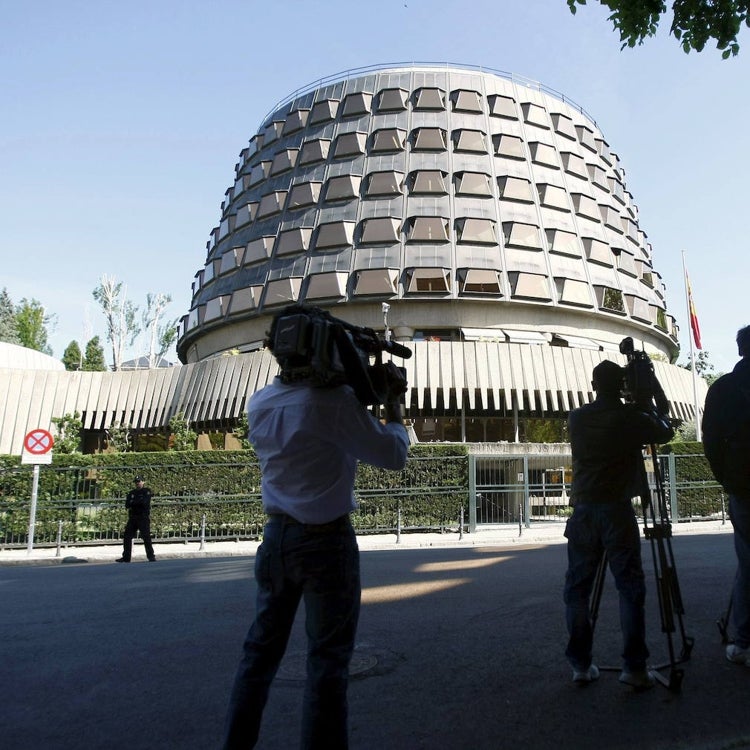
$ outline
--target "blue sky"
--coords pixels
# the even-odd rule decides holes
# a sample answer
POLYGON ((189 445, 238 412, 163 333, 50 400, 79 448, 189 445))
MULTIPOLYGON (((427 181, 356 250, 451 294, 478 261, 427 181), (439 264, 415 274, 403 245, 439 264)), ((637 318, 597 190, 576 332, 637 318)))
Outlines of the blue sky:
POLYGON ((233 178, 238 154, 276 103, 300 87, 344 70, 383 63, 419 61, 480 65, 525 76, 566 95, 592 115, 625 168, 627 185, 640 211, 640 225, 652 243, 654 264, 666 282, 668 308, 681 326, 682 362, 690 347, 681 259, 684 250, 704 345, 717 371, 729 371, 736 360, 735 331, 750 321, 746 295, 750 258, 745 246, 750 151, 744 144, 750 106, 746 92, 750 69, 750 31, 740 38, 740 56, 724 61, 714 47, 686 56, 664 22, 658 35, 640 47, 622 51, 605 9, 592 0, 573 17, 565 0, 479 1, 411 0, 288 2, 165 0, 12 3, 0 0, 3 34, 0 57, 0 241, 3 273, 0 283, 16 303, 24 297, 38 299, 59 322, 49 341, 57 357, 73 338, 83 343, 96 333, 104 339, 104 319, 91 293, 104 273, 125 284, 128 297, 143 308, 147 292, 171 294, 170 317, 180 317, 188 310, 194 273, 203 266, 208 235, 219 220, 219 206, 233 178))

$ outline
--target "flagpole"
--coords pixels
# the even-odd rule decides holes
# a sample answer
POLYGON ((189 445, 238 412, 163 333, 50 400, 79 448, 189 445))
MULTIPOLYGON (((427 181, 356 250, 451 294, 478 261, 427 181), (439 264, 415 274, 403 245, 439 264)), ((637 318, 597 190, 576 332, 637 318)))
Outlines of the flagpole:
POLYGON ((693 334, 691 322, 692 318, 692 313, 690 303, 690 294, 689 285, 685 261, 685 252, 683 249, 682 254, 683 271, 688 327, 688 336, 690 347, 690 357, 692 376, 696 439, 697 442, 702 442, 701 426, 701 422, 698 404, 698 399, 697 374, 693 342, 693 334))

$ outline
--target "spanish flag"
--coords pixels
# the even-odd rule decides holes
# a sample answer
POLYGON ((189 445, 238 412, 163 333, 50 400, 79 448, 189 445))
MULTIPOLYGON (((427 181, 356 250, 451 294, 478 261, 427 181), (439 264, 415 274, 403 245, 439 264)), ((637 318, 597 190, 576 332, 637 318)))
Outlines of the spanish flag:
POLYGON ((685 279, 687 294, 688 308, 691 328, 695 347, 700 350, 702 350, 700 330, 696 312, 692 297, 692 293, 687 270, 685 270, 685 279))

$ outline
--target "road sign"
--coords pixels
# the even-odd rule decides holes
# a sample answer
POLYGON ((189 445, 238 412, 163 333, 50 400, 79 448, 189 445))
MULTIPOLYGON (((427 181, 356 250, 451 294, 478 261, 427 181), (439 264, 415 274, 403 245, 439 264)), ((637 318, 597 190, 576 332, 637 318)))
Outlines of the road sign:
POLYGON ((42 455, 51 451, 54 443, 54 439, 49 431, 42 429, 36 429, 29 432, 24 439, 24 449, 30 453, 36 455, 42 455))
POLYGON ((26 464, 33 463, 51 463, 54 440, 50 432, 44 429, 38 428, 31 431, 25 436, 23 444, 22 463, 26 464))

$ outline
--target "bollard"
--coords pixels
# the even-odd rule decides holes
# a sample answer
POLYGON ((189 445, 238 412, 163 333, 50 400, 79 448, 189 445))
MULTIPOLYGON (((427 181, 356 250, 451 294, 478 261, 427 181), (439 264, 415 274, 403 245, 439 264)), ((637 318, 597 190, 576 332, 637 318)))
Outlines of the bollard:
POLYGON ((204 551, 205 547, 205 536, 206 516, 204 513, 202 516, 201 527, 200 544, 199 551, 204 551))
POLYGON ((459 527, 459 540, 463 540, 464 518, 464 507, 462 506, 460 510, 459 527))
POLYGON ((522 535, 523 513, 523 507, 522 503, 519 503, 519 537, 523 536, 522 535))
POLYGON ((399 500, 397 515, 397 521, 396 544, 400 543, 401 539, 401 528, 402 522, 401 505, 399 500))
POLYGON ((57 540, 57 544, 56 557, 61 557, 61 550, 62 534, 63 524, 62 520, 59 520, 58 523, 57 540))
POLYGON ((721 509, 722 525, 725 525, 726 520, 725 515, 725 504, 723 492, 721 494, 720 492, 721 504, 721 509))

